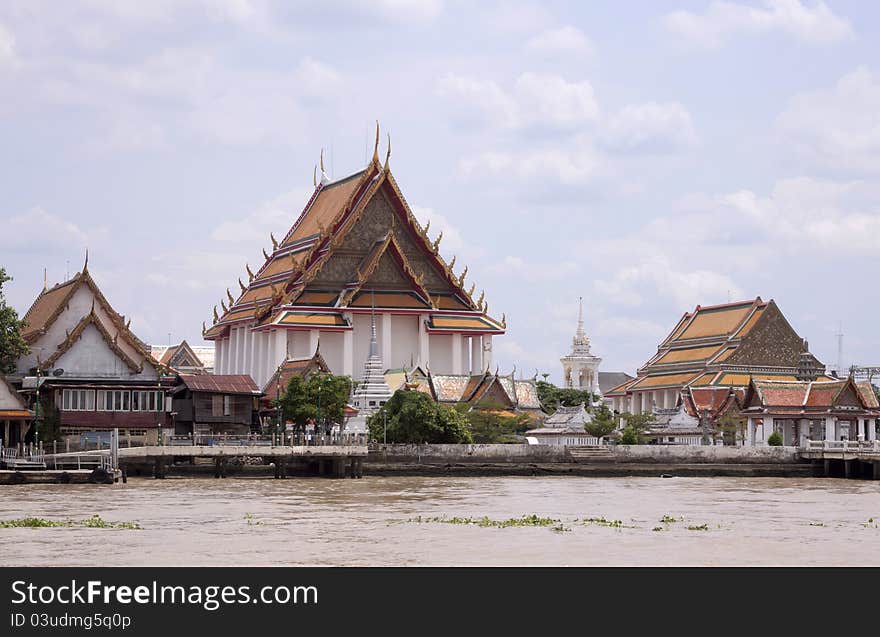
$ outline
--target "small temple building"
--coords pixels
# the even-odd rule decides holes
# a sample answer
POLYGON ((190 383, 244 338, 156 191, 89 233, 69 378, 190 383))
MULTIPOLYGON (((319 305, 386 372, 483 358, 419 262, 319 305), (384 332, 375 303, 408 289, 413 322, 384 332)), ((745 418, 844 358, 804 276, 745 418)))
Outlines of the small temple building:
POLYGON ((583 404, 571 407, 560 405, 554 413, 546 418, 541 427, 528 430, 526 434, 527 438, 533 438, 537 444, 570 446, 598 445, 601 441, 587 432, 585 426, 592 421, 592 417, 583 404))
POLYGON ((825 377, 825 367, 809 352, 807 342, 796 333, 772 299, 766 302, 759 297, 753 300, 710 306, 696 306, 694 311, 685 313, 659 347, 657 353, 637 371, 637 377, 614 388, 605 395, 611 399, 613 411, 617 413, 649 413, 653 410, 673 410, 680 404, 683 391, 717 388, 720 393, 709 402, 727 394, 729 388, 744 390, 753 378, 786 381, 813 380, 825 377))
POLYGON ((357 411, 357 415, 347 423, 347 429, 354 433, 364 433, 368 432, 367 420, 391 398, 392 392, 385 379, 383 362, 379 354, 374 313, 371 317, 371 338, 368 356, 364 364, 364 370, 360 380, 354 389, 350 402, 353 408, 357 411))
POLYGON ((870 382, 857 382, 850 378, 838 380, 823 379, 812 381, 751 379, 743 400, 742 415, 747 418, 748 445, 764 445, 774 431, 779 432, 786 446, 805 446, 807 440, 858 440, 873 441, 877 439, 877 428, 880 417, 880 405, 870 382))
POLYGON ((0 447, 13 447, 28 442, 33 442, 27 440, 27 433, 31 429, 35 415, 33 411, 27 407, 26 403, 9 381, 0 374, 0 447))
POLYGON ((21 334, 31 350, 17 361, 17 372, 10 379, 28 394, 32 402, 40 394, 43 405, 47 402, 58 410, 58 424, 63 434, 119 428, 122 435, 155 441, 160 427, 170 434, 166 394, 175 381, 172 375, 163 375, 161 366, 152 356, 150 348, 130 330, 130 320, 115 311, 103 294, 89 272, 87 255, 82 271, 69 280, 49 288, 46 284, 24 317, 27 325, 21 334))
POLYGON ((546 415, 542 408, 538 395, 536 378, 526 379, 515 379, 515 371, 508 375, 500 375, 497 369, 494 373, 487 371, 480 374, 466 375, 435 374, 429 370, 426 376, 408 373, 405 388, 426 393, 439 403, 449 405, 465 403, 472 409, 484 409, 502 412, 511 415, 526 414, 535 419, 543 419, 546 415))
POLYGON ((590 391, 601 398, 601 392, 599 374, 599 369, 602 359, 592 354, 590 350, 590 339, 585 335, 583 316, 583 303, 582 296, 579 300, 579 311, 576 332, 572 340, 572 352, 560 359, 563 369, 563 375, 564 387, 586 391, 590 391))
POLYGON ((178 345, 163 346, 151 345, 151 354, 161 365, 181 373, 209 374, 214 372, 214 346, 191 346, 185 339, 178 345))
POLYGON ((221 434, 232 435, 246 435, 259 432, 259 399, 263 394, 248 375, 218 375, 199 373, 195 374, 178 374, 176 386, 171 390, 174 419, 174 434, 202 436, 221 434))
POLYGON ((476 284, 467 282, 468 268, 455 272, 455 256, 447 263, 438 252, 443 232, 430 239, 429 224, 422 226, 414 216, 389 168, 390 142, 383 166, 378 157, 378 127, 372 161, 362 170, 341 179, 329 180, 321 166, 319 179, 316 172, 314 191, 301 214, 279 241, 271 234, 271 251, 264 250, 264 263, 253 271, 248 264, 244 282, 239 278, 235 295, 228 289, 210 326, 203 329, 203 336, 216 344, 215 374, 248 374, 262 387, 285 359, 309 357, 321 343, 321 353, 332 373, 362 380, 371 345, 371 312, 376 314, 376 348, 386 368, 395 369, 414 362, 437 373, 458 375, 481 374, 492 366, 492 338, 505 333, 506 318, 492 318, 484 292, 476 293, 476 284))

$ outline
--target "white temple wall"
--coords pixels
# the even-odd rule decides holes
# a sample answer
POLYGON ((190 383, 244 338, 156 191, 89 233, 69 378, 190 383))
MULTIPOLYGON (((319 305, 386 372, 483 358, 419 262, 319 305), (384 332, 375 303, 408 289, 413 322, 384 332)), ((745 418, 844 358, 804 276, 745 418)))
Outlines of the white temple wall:
POLYGON ((408 367, 412 361, 414 365, 419 359, 419 328, 417 315, 393 315, 391 322, 393 338, 391 344, 391 358, 384 361, 386 368, 393 368, 408 367))
POLYGON ((464 374, 468 374, 471 368, 470 359, 470 338, 465 335, 462 335, 460 346, 461 348, 462 372, 464 374))
POLYGON ((77 342, 56 361, 55 368, 64 369, 64 376, 104 377, 113 378, 133 378, 154 380, 158 377, 151 365, 144 365, 144 371, 140 374, 131 375, 131 370, 112 350, 96 327, 91 324, 85 328, 77 342))
POLYGON ((320 337, 320 353, 331 370, 334 375, 342 375, 344 367, 344 358, 343 354, 344 342, 344 334, 341 332, 321 332, 320 337))
POLYGON ((294 359, 311 357, 315 352, 310 346, 311 336, 310 331, 288 330, 287 347, 290 358, 294 359))
POLYGON ((429 336, 430 362, 430 369, 432 373, 439 374, 453 374, 452 334, 432 334, 429 336))

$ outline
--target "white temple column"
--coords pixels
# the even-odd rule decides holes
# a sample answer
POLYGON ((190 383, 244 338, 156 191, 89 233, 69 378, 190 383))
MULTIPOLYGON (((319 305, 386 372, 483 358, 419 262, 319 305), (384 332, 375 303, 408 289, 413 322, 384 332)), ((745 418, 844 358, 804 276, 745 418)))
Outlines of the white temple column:
POLYGON ((264 384, 269 380, 274 372, 273 359, 273 344, 272 339, 274 338, 273 333, 269 331, 262 332, 263 362, 264 370, 263 375, 264 379, 264 384))
POLYGON ((319 344, 320 331, 316 329, 309 330, 309 345, 308 356, 313 356, 319 344))
POLYGON ((272 373, 287 359, 287 331, 283 329, 276 329, 274 332, 274 342, 272 347, 273 351, 271 366, 272 373))
POLYGON ((382 313, 382 360, 387 370, 392 364, 392 341, 391 318, 391 313, 382 313))
POLYGON ((462 333, 454 333, 452 336, 452 374, 459 375, 463 373, 462 362, 462 333))
POLYGON ((353 341, 354 333, 353 329, 344 331, 343 336, 343 375, 353 377, 354 361, 354 356, 353 341))
POLYGON ((483 356, 484 354, 483 367, 486 369, 491 369, 493 362, 492 339, 492 335, 488 334, 482 337, 483 347, 483 356))
POLYGON ((865 440, 865 419, 861 417, 857 418, 857 423, 856 440, 865 440))
POLYGON ((243 373, 252 376, 253 372, 252 368, 253 354, 253 335, 252 330, 247 327, 243 327, 243 346, 244 350, 243 373))
POLYGON ((835 420, 833 416, 827 416, 825 419, 825 441, 831 441, 835 440, 835 420))
POLYGON ((867 427, 866 438, 868 441, 872 441, 876 440, 876 419, 867 419, 867 427))
POLYGON ((429 367, 429 335, 427 331, 426 324, 429 318, 428 314, 419 315, 419 364, 422 366, 423 370, 429 367))
POLYGON ((748 440, 747 444, 751 446, 755 446, 756 436, 756 426, 755 419, 751 417, 748 417, 747 422, 748 440))
POLYGON ((215 341, 215 349, 214 374, 222 374, 223 356, 223 340, 222 338, 215 341))
POLYGON ((245 352, 244 343, 244 332, 243 328, 236 328, 235 332, 236 348, 236 364, 233 373, 238 374, 244 373, 244 356, 245 352))
POLYGON ((470 336, 471 344, 471 375, 477 375, 483 372, 482 354, 482 340, 480 336, 470 336))
POLYGON ((264 370, 262 346, 262 333, 251 331, 252 344, 251 345, 253 359, 252 364, 252 377, 258 387, 262 388, 264 370))

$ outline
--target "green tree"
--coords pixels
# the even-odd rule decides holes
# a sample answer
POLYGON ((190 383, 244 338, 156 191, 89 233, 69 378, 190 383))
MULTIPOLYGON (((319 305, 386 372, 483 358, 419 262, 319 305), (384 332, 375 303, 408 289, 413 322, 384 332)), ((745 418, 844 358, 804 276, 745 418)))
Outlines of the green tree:
POLYGON ((343 423, 345 407, 351 393, 351 379, 347 376, 337 376, 329 374, 311 374, 307 379, 293 375, 281 399, 275 402, 281 406, 284 420, 290 420, 302 429, 310 421, 318 422, 320 417, 320 424, 335 423, 343 423))
POLYGON ((716 423, 716 429, 721 435, 723 444, 727 446, 735 446, 738 433, 743 440, 745 437, 745 420, 737 417, 729 412, 719 418, 716 423))
POLYGON ((617 428, 614 416, 608 408, 604 405, 600 405, 594 412, 591 422, 587 423, 585 426, 587 433, 600 439, 612 434, 617 428))
POLYGON ((545 412, 552 415, 557 410, 559 406, 575 406, 582 404, 591 405, 597 398, 592 392, 585 390, 580 390, 569 388, 560 388, 546 381, 537 381, 538 396, 545 412))
POLYGON ((638 414, 624 413, 620 415, 626 423, 621 431, 620 444, 644 444, 645 440, 644 431, 657 422, 653 413, 642 413, 638 414))
POLYGON ((7 305, 3 292, 3 284, 13 279, 6 274, 5 268, 0 267, 0 374, 6 374, 13 373, 16 369, 17 360, 22 356, 28 353, 29 349, 28 345, 22 337, 21 332, 26 323, 18 318, 18 314, 12 306, 7 305))
POLYGON ((472 443, 473 439, 470 432, 467 418, 457 409, 438 404, 429 396, 421 392, 398 390, 386 404, 370 417, 368 423, 371 439, 379 441, 386 440, 390 443, 409 443, 414 444, 435 443, 472 443))
POLYGON ((783 439, 781 435, 778 431, 775 431, 769 435, 767 439, 767 444, 770 446, 783 446, 783 439))
POLYGON ((522 441, 519 435, 526 431, 532 422, 531 418, 527 414, 509 415, 502 413, 503 407, 499 406, 469 410, 470 406, 465 403, 460 406, 456 406, 457 410, 464 414, 468 421, 471 434, 474 442, 481 444, 514 443, 522 441))

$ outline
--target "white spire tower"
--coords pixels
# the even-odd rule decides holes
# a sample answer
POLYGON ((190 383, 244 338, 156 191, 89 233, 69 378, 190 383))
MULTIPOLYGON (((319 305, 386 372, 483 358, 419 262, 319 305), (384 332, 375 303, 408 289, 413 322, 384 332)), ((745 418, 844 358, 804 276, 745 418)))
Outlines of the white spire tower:
POLYGON ((378 349, 374 306, 371 312, 371 337, 368 357, 365 363, 363 378, 352 396, 352 404, 358 411, 358 415, 350 423, 350 431, 366 432, 366 419, 375 412, 391 398, 392 393, 384 378, 384 365, 378 349))
POLYGON ((598 381, 599 366, 602 359, 591 354, 589 337, 587 337, 584 329, 582 297, 579 297, 579 309, 577 326, 575 335, 572 340, 572 350, 570 354, 560 359, 563 367, 564 387, 582 390, 588 390, 601 397, 601 392, 598 381))

